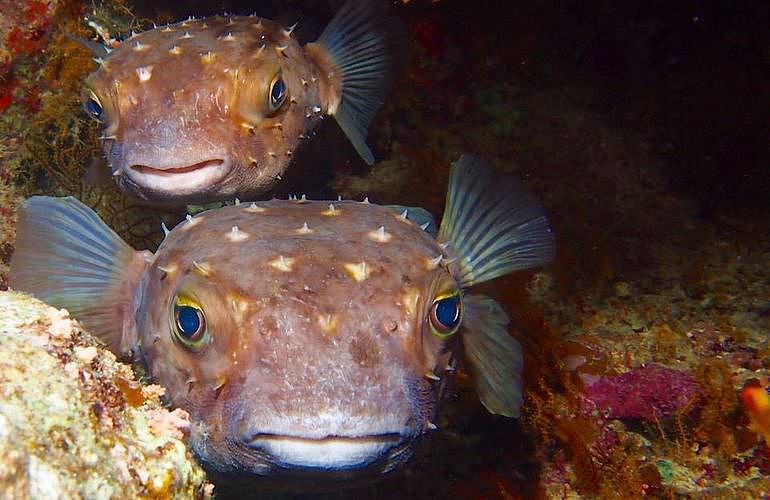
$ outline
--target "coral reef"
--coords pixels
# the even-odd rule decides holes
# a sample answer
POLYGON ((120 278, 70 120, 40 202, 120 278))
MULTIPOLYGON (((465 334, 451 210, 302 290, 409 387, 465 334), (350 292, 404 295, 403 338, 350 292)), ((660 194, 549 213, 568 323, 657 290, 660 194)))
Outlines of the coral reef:
POLYGON ((7 269, 15 233, 14 226, 16 209, 24 194, 18 182, 22 168, 19 154, 25 133, 30 129, 25 119, 39 109, 39 90, 33 83, 41 64, 41 52, 47 46, 53 14, 59 2, 52 1, 0 2, 0 99, 0 290, 7 287, 7 269))
POLYGON ((211 494, 211 486, 205 483, 205 476, 182 441, 190 426, 186 414, 179 410, 171 412, 160 405, 159 397, 164 391, 158 386, 142 386, 135 380, 132 368, 118 362, 113 355, 102 347, 63 311, 54 309, 26 295, 0 291, 0 360, 0 482, 0 496, 7 498, 57 498, 80 497, 96 498, 129 497, 185 498, 211 494))

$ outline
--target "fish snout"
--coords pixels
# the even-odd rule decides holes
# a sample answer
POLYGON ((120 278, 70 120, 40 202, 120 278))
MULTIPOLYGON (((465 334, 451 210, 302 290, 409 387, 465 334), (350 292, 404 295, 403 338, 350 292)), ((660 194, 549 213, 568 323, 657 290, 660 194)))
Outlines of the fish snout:
POLYGON ((183 158, 171 155, 167 158, 150 158, 142 160, 126 161, 123 166, 113 170, 113 176, 116 172, 126 176, 138 190, 160 194, 173 198, 177 196, 193 195, 210 191, 223 181, 231 169, 232 163, 228 155, 222 154, 216 154, 208 156, 199 156, 183 158))
POLYGON ((418 438, 430 429, 434 406, 431 402, 429 383, 411 372, 407 365, 382 348, 382 355, 392 359, 375 367, 362 365, 347 353, 341 355, 336 351, 306 345, 302 351, 295 350, 288 341, 274 358, 276 362, 256 362, 243 382, 238 409, 230 414, 229 425, 234 435, 263 464, 269 464, 271 475, 280 470, 301 474, 325 471, 371 472, 384 473, 395 468, 408 459, 418 438))
POLYGON ((347 436, 330 435, 318 438, 311 438, 284 434, 258 433, 244 439, 245 444, 250 448, 263 454, 272 465, 284 469, 291 469, 297 472, 320 470, 349 470, 374 468, 383 473, 395 467, 411 455, 411 439, 396 432, 388 433, 347 436))
MULTIPOLYGON (((123 135, 113 147, 114 153, 108 156, 113 176, 120 177, 135 191, 146 196, 169 198, 205 194, 215 192, 232 170, 233 161, 227 149, 217 145, 206 139, 199 140, 195 136, 178 131, 162 133, 156 130, 151 133, 123 135)), ((163 130, 164 126, 158 125, 159 129, 163 130)))

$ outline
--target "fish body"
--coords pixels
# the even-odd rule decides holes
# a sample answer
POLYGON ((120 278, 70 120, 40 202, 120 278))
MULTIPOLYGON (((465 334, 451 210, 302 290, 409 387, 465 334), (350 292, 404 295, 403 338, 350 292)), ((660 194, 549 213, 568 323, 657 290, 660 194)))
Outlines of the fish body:
POLYGON ((407 461, 418 438, 434 429, 440 399, 460 354, 473 375, 481 401, 492 412, 517 418, 522 401, 520 345, 508 334, 506 313, 491 299, 466 293, 473 284, 547 261, 553 255, 553 238, 541 206, 513 179, 493 177, 491 170, 476 158, 465 157, 453 167, 446 210, 437 238, 410 220, 408 212, 364 202, 321 202, 302 199, 241 203, 191 216, 171 230, 155 254, 133 251, 89 210, 73 198, 32 197, 22 208, 10 278, 11 287, 31 293, 59 307, 65 307, 118 353, 133 352, 145 361, 153 378, 166 387, 171 404, 191 412, 191 446, 202 463, 215 472, 259 476, 310 475, 328 478, 380 476, 407 461))
POLYGON ((256 196, 270 190, 282 178, 301 142, 310 137, 324 116, 334 115, 363 158, 371 164, 373 157, 364 141, 369 123, 384 98, 393 69, 400 32, 386 6, 374 1, 348 1, 316 42, 301 46, 292 36, 293 28, 286 28, 273 21, 253 16, 220 16, 188 20, 134 34, 109 53, 90 43, 100 67, 87 78, 83 99, 86 112, 104 125, 100 140, 113 178, 121 189, 148 201, 167 204, 202 203, 225 198, 256 196))
POLYGON ((437 385, 423 376, 428 371, 443 374, 449 354, 421 347, 422 335, 415 335, 415 317, 423 313, 420 295, 436 287, 451 288, 456 286, 446 270, 430 263, 443 253, 436 240, 392 211, 380 206, 355 202, 275 202, 232 206, 197 216, 169 233, 143 279, 142 294, 171 304, 174 294, 187 289, 205 306, 207 323, 218 332, 202 356, 179 348, 173 337, 155 334, 168 324, 168 308, 157 308, 155 300, 144 302, 137 311, 137 330, 144 357, 162 362, 152 364, 153 375, 166 384, 175 406, 202 408, 193 420, 232 422, 232 427, 208 426, 200 432, 196 449, 206 463, 226 463, 228 457, 207 442, 222 443, 236 430, 247 447, 263 449, 277 460, 259 465, 268 473, 271 467, 328 467, 343 468, 357 465, 362 456, 375 456, 379 467, 393 467, 409 442, 426 431, 434 415, 437 385), (235 399, 244 407, 233 410, 235 399))

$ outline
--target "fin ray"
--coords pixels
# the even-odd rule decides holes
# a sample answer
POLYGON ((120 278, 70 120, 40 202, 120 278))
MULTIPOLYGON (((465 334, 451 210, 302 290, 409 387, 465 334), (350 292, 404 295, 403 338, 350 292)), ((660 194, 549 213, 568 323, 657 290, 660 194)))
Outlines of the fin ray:
POLYGON ((367 131, 377 111, 384 101, 394 75, 397 62, 398 47, 404 40, 403 29, 391 12, 387 3, 374 0, 348 0, 325 29, 317 43, 325 47, 342 75, 341 94, 338 106, 330 111, 361 157, 370 165, 374 163, 374 157, 366 142, 367 131))
POLYGON ((490 413, 516 418, 520 417, 520 409, 523 403, 523 386, 521 374, 523 365, 521 344, 509 334, 507 326, 510 321, 503 309, 496 301, 484 296, 470 295, 463 298, 464 314, 462 338, 464 353, 472 374, 477 393, 482 403, 490 413))
POLYGON ((103 58, 109 55, 109 50, 102 44, 98 42, 91 40, 85 38, 80 36, 69 33, 65 33, 65 36, 74 42, 79 44, 90 51, 94 57, 99 57, 103 58))
POLYGON ((495 175, 490 165, 475 156, 465 155, 452 165, 445 211, 439 234, 439 240, 450 243, 459 258, 459 269, 458 278, 463 288, 518 270, 534 267, 547 262, 553 258, 555 251, 554 239, 543 208, 533 195, 517 180, 511 176, 495 175))
POLYGON ((10 286, 17 290, 28 292, 53 306, 65 308, 90 331, 104 340, 117 352, 125 348, 125 314, 139 277, 146 266, 142 253, 133 250, 90 209, 73 197, 59 198, 36 196, 25 201, 20 210, 17 229, 16 248, 11 261, 10 286))

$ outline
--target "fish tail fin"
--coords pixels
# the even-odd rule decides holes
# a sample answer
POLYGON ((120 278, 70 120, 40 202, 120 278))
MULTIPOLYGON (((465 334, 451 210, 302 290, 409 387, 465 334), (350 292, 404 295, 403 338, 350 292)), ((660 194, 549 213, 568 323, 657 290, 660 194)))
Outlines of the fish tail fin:
POLYGON ((306 51, 322 71, 322 93, 326 113, 333 116, 366 163, 370 165, 374 163, 374 156, 365 142, 369 125, 378 109, 384 101, 395 74, 405 37, 405 30, 391 10, 387 2, 375 0, 348 0, 328 25, 316 43, 308 44, 306 51))
POLYGON ((462 342, 466 361, 470 368, 477 393, 482 403, 490 413, 516 418, 520 417, 520 409, 523 403, 523 387, 521 374, 523 365, 521 344, 509 334, 507 326, 510 321, 503 309, 496 301, 484 296, 470 295, 463 298, 464 312, 462 342))
POLYGON ((543 207, 535 197, 514 177, 496 174, 488 163, 475 156, 463 155, 459 160, 452 164, 444 216, 441 223, 438 240, 449 244, 458 260, 456 276, 463 288, 498 277, 516 270, 531 268, 545 263, 553 258, 555 251, 554 238, 543 207))
POLYGON ((25 201, 19 211, 15 251, 12 257, 9 280, 11 288, 29 293, 51 305, 66 309, 92 333, 102 339, 114 352, 125 353, 134 343, 133 324, 129 319, 137 284, 147 266, 147 252, 136 252, 116 234, 89 208, 73 197, 62 198, 35 196, 25 201))

